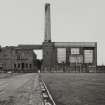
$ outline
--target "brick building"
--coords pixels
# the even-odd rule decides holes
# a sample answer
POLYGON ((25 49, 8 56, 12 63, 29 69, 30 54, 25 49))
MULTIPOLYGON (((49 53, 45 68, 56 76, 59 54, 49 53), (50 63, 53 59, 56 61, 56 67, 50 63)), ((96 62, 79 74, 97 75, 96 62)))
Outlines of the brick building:
POLYGON ((16 47, 7 47, 1 48, 0 53, 0 69, 9 70, 22 71, 34 71, 36 68, 34 61, 36 60, 36 56, 33 52, 34 49, 41 49, 43 52, 43 60, 41 68, 42 73, 43 72, 63 72, 61 71, 68 72, 96 72, 97 62, 97 42, 52 42, 51 39, 51 28, 50 5, 48 2, 45 6, 45 34, 44 41, 42 44, 38 45, 20 45, 16 47))
POLYGON ((4 70, 2 71, 7 71, 22 72, 36 72, 36 66, 34 62, 36 60, 36 56, 34 52, 32 50, 19 48, 20 47, 14 47, 10 46, 8 47, 9 46, 1 48, 0 49, 0 67, 1 71, 4 70))
POLYGON ((96 72, 97 60, 97 42, 52 42, 51 39, 51 27, 50 10, 50 4, 46 4, 45 7, 45 37, 44 41, 42 45, 43 53, 43 60, 42 71, 44 72, 48 71, 50 72, 54 71, 61 72, 59 71, 72 72, 96 72))

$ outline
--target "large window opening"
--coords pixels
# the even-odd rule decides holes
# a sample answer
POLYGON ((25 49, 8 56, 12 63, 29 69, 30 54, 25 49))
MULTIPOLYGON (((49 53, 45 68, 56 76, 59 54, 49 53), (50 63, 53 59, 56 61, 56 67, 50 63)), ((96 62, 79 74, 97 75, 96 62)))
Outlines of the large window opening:
POLYGON ((57 59, 58 63, 66 63, 66 48, 57 48, 57 59))
POLYGON ((84 50, 84 62, 87 63, 93 63, 93 50, 84 50))

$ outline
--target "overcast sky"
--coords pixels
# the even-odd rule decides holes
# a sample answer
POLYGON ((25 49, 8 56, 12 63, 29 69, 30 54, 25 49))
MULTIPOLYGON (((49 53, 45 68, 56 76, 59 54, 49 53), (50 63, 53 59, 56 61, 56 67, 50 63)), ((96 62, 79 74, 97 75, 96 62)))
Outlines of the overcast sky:
POLYGON ((20 44, 40 44, 43 42, 44 38, 44 6, 46 2, 52 3, 51 4, 51 23, 52 31, 52 41, 58 42, 60 41, 64 42, 69 41, 67 42, 76 41, 89 41, 96 42, 97 40, 98 46, 98 64, 105 64, 105 46, 104 48, 105 42, 105 0, 50 0, 4 0, 0 0, 0 42, 1 46, 5 46, 9 45, 14 46, 20 44))

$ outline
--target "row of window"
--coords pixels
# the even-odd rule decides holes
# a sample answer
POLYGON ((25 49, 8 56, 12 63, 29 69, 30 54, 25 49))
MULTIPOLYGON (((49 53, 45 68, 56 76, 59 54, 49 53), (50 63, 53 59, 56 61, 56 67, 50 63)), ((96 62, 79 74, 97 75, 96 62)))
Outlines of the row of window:
POLYGON ((31 69, 32 68, 32 64, 22 63, 17 63, 19 64, 14 64, 14 68, 19 68, 23 69, 26 68, 30 68, 31 69))
MULTIPOLYGON (((79 48, 71 48, 71 54, 69 56, 69 62, 72 63, 83 63, 83 55, 79 55, 80 53, 79 49, 80 50, 79 48)), ((57 57, 58 63, 66 62, 66 48, 58 48, 57 51, 57 57)), ((92 63, 93 61, 93 50, 84 50, 84 63, 92 63)))

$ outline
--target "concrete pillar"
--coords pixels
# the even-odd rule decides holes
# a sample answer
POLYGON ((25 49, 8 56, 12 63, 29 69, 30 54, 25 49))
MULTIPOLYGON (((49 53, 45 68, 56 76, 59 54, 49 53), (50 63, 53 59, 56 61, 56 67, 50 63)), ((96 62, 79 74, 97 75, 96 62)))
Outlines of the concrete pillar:
POLYGON ((94 63, 96 67, 95 70, 96 73, 97 71, 97 42, 95 43, 94 54, 94 63))
POLYGON ((70 48, 66 48, 66 63, 69 64, 70 63, 69 58, 70 54, 71 56, 71 52, 70 48))
POLYGON ((95 57, 95 63, 97 67, 97 41, 95 44, 95 53, 94 51, 95 57))

